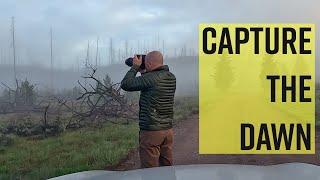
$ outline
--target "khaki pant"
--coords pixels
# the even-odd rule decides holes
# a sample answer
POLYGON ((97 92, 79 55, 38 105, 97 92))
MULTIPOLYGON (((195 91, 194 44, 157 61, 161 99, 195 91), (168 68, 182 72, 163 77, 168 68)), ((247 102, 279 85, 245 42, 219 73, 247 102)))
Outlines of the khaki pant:
POLYGON ((139 135, 139 150, 141 165, 142 168, 146 168, 162 166, 171 166, 173 163, 173 155, 172 151, 173 139, 173 132, 172 128, 167 130, 151 131, 140 130, 139 135))

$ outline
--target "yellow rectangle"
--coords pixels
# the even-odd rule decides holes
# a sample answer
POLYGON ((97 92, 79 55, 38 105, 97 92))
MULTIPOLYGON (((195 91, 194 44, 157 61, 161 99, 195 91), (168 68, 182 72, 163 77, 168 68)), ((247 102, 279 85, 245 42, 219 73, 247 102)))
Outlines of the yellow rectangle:
POLYGON ((199 24, 199 104, 200 108, 199 133, 199 154, 315 154, 315 26, 311 24, 199 24), (286 90, 286 102, 283 102, 283 83, 290 88, 294 79, 295 94, 292 98, 292 90, 286 90), (273 103, 271 93, 273 81, 275 93, 273 103), (239 40, 243 40, 238 49, 238 55, 236 51, 239 40), (279 79, 269 80, 267 76, 275 78, 279 76, 279 79), (281 127, 283 134, 279 139, 279 131, 281 127), (307 98, 311 98, 311 102, 302 102, 307 98), (261 28, 263 29, 258 33, 254 32, 261 28), (312 53, 306 54, 308 49, 312 53), (248 36, 248 42, 244 41, 248 36), (278 51, 275 50, 278 43, 278 51), (206 33, 207 39, 203 38, 206 33), (310 75, 311 79, 305 78, 310 75), (270 50, 274 50, 272 55, 270 50), (281 138, 281 142, 276 142, 281 138), (243 135, 241 140, 241 131, 243 135))

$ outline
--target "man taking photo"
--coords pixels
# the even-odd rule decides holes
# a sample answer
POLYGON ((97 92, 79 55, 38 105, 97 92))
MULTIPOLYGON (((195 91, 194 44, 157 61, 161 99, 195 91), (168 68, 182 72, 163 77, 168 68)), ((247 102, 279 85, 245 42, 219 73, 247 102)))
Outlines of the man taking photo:
POLYGON ((173 112, 174 96, 176 88, 176 77, 169 71, 169 67, 167 65, 163 65, 163 55, 158 51, 152 51, 147 54, 145 58, 145 70, 140 69, 142 62, 142 56, 133 58, 133 64, 131 68, 124 77, 121 83, 121 88, 126 91, 140 91, 139 110, 139 153, 142 168, 156 167, 161 166, 169 166, 173 164, 173 155, 172 151, 173 139, 173 132, 172 128, 173 124, 173 112), (140 70, 141 76, 136 77, 136 75, 140 70))

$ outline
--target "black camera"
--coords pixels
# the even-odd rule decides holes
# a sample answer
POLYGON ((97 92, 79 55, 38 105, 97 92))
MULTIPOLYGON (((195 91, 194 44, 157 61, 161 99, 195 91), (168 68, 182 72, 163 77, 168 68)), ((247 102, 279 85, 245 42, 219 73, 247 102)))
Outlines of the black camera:
MULTIPOLYGON (((138 55, 136 55, 139 59, 142 55, 142 64, 140 65, 140 69, 145 69, 145 59, 146 55, 142 54, 138 55)), ((129 66, 130 68, 133 64, 133 58, 131 57, 125 60, 125 64, 129 66)))

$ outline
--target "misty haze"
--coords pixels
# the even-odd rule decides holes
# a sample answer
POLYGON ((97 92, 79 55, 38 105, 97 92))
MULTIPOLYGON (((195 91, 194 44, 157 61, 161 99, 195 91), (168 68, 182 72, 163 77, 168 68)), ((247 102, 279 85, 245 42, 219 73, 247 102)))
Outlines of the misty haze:
MULTIPOLYGON (((320 165, 319 158, 314 156, 287 157, 246 155, 240 156, 228 155, 210 156, 198 155, 199 113, 199 80, 198 27, 200 23, 314 23, 319 30, 320 17, 319 11, 320 3, 316 0, 303 1, 299 0, 227 0, 221 1, 205 0, 201 1, 193 0, 178 1, 172 0, 153 1, 143 0, 132 1, 128 0, 109 1, 97 0, 28 0, 1 0, 0 7, 0 179, 45 179, 77 172, 95 170, 130 170, 140 168, 139 153, 139 92, 125 92, 120 87, 121 81, 130 68, 125 64, 125 60, 137 54, 146 54, 152 51, 159 51, 163 54, 164 62, 176 78, 176 92, 170 114, 174 131, 174 165, 224 163, 263 165, 291 162, 305 162, 320 165)), ((232 67, 226 68, 212 68, 212 83, 221 84, 224 78, 233 77, 232 67)), ((319 82, 319 56, 316 52, 316 82, 319 82)), ((233 88, 234 80, 229 78, 223 90, 233 88)), ((316 51, 319 51, 320 35, 316 30, 316 51)), ((316 96, 316 105, 318 109, 319 89, 319 83, 317 83, 316 96)), ((319 111, 316 111, 316 124, 320 126, 319 111)), ((260 66, 256 71, 264 71, 260 66)), ((270 69, 275 68, 271 62, 270 69)), ((320 147, 319 142, 318 137, 316 144, 320 147)), ((226 67, 222 62, 221 67, 226 67)))

